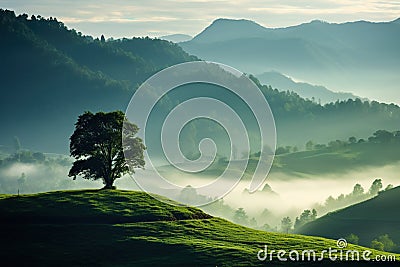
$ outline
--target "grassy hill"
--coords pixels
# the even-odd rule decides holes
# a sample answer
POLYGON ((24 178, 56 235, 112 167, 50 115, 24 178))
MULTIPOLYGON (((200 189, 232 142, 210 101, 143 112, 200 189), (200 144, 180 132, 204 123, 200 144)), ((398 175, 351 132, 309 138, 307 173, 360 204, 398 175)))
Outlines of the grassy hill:
POLYGON ((332 147, 327 147, 306 151, 276 155, 272 171, 284 172, 293 174, 297 173, 312 174, 335 173, 344 173, 352 170, 361 169, 367 167, 378 167, 396 163, 396 162, 400 161, 400 151, 399 149, 400 143, 396 142, 382 143, 378 143, 364 142, 366 143, 346 144, 338 148, 332 147))
MULTIPOLYGON (((271 173, 284 173, 289 174, 291 178, 298 178, 298 176, 328 174, 343 174, 352 171, 362 170, 366 168, 379 167, 396 164, 400 161, 400 132, 396 131, 392 132, 382 131, 377 131, 367 141, 363 139, 358 140, 353 136, 353 142, 340 140, 332 141, 327 144, 313 144, 313 149, 293 152, 293 147, 285 147, 286 151, 282 154, 278 153, 275 155, 273 164, 271 169, 271 173), (384 133, 389 135, 389 139, 375 140, 378 133, 384 133)), ((218 161, 211 165, 209 169, 205 170, 200 174, 208 176, 221 175, 226 167, 226 162, 218 161)), ((258 155, 256 154, 249 159, 248 174, 253 172, 259 159, 258 155)), ((164 165, 163 169, 165 173, 169 172, 173 172, 173 167, 164 165)), ((235 166, 235 161, 232 161, 232 166, 235 166)))
MULTIPOLYGON (((249 229, 209 215, 196 208, 177 206, 163 203, 142 192, 82 190, 83 191, 62 191, 28 195, 0 195, 0 202, 2 249, 0 253, 3 262, 9 262, 15 265, 23 265, 28 263, 32 266, 54 265, 63 266, 184 266, 192 265, 205 266, 255 266, 268 264, 257 259, 257 252, 266 245, 271 249, 295 249, 300 250, 313 249, 317 251, 336 247, 336 241, 322 238, 270 233, 249 229)), ((287 262, 282 265, 299 266, 310 265, 310 262, 300 263, 287 262)), ((314 266, 333 265, 330 261, 319 262, 314 266)), ((366 250, 361 247, 350 245, 348 249, 366 250)), ((340 266, 352 266, 351 262, 342 262, 340 266)), ((274 266, 281 264, 276 258, 274 266)), ((375 250, 372 255, 378 255, 375 250)))
MULTIPOLYGON (((380 193, 377 197, 355 205, 328 214, 316 220, 301 227, 297 232, 302 234, 323 236, 329 238, 339 238, 354 234, 358 236, 360 244, 367 245, 371 244, 371 241, 379 236, 386 234, 398 245, 400 244, 400 214, 398 211, 400 207, 400 186, 396 188, 380 193)), ((398 246, 396 251, 400 251, 398 246)))

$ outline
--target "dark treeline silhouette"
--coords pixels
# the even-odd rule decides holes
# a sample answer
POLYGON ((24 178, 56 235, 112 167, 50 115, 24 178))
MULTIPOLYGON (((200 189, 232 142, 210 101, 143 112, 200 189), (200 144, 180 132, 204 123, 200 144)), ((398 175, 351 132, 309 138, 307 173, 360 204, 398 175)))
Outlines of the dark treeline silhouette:
MULTIPOLYGON (((326 144, 317 144, 310 140, 304 146, 305 150, 320 150, 324 149, 335 150, 339 150, 343 148, 349 148, 358 146, 360 144, 381 144, 385 145, 387 144, 396 145, 400 145, 400 131, 396 131, 378 130, 371 136, 366 139, 361 138, 359 139, 353 136, 348 138, 348 140, 337 140, 331 141, 326 144)), ((296 146, 278 146, 275 152, 276 155, 299 152, 299 148, 296 146)))
POLYGON ((390 119, 388 118, 400 117, 400 107, 394 104, 386 104, 375 101, 363 101, 358 98, 334 102, 321 105, 314 101, 302 98, 296 93, 292 91, 280 91, 268 85, 262 85, 257 78, 250 74, 250 77, 263 91, 270 104, 275 116, 285 115, 291 118, 300 118, 305 116, 315 120, 320 116, 338 114, 352 116, 359 114, 369 114, 374 115, 378 112, 383 118, 390 119), (286 100, 283 103, 282 100, 286 100))
POLYGON ((329 103, 322 105, 314 101, 302 98, 297 94, 291 91, 280 91, 268 85, 262 85, 255 76, 250 75, 250 77, 261 89, 268 102, 275 117, 277 132, 279 137, 278 146, 292 146, 292 152, 285 147, 278 152, 282 153, 295 152, 300 148, 309 140, 313 140, 317 143, 326 143, 332 140, 347 138, 355 133, 362 138, 367 136, 378 129, 385 129, 389 131, 393 131, 397 129, 400 122, 400 107, 392 103, 388 104, 375 101, 364 101, 360 99, 351 99, 329 103))
MULTIPOLYGON (((372 183, 368 190, 365 190, 361 185, 357 183, 354 187, 352 192, 348 194, 341 194, 335 198, 336 197, 330 196, 328 197, 323 204, 318 204, 313 207, 321 213, 325 213, 331 211, 343 208, 347 206, 355 204, 366 200, 376 196, 383 188, 382 178, 376 178, 372 183)), ((391 190, 394 186, 390 184, 385 187, 384 191, 391 190)))

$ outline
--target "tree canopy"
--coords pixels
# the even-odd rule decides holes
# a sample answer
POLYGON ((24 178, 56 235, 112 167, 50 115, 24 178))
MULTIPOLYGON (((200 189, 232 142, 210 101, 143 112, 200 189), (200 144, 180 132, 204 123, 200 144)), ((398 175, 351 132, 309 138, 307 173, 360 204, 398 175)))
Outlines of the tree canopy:
POLYGON ((75 179, 79 174, 85 179, 94 179, 92 180, 102 179, 104 184, 104 188, 111 189, 115 180, 125 174, 130 172, 134 172, 134 168, 143 168, 145 164, 143 152, 146 148, 141 139, 135 136, 139 129, 136 125, 127 121, 123 111, 108 112, 110 113, 99 112, 95 114, 87 112, 79 116, 77 123, 75 125, 75 130, 70 139, 70 154, 76 159, 72 167, 69 172, 69 176, 75 179), (128 160, 125 160, 124 151, 128 153, 128 160), (124 134, 124 144, 121 142, 124 134))

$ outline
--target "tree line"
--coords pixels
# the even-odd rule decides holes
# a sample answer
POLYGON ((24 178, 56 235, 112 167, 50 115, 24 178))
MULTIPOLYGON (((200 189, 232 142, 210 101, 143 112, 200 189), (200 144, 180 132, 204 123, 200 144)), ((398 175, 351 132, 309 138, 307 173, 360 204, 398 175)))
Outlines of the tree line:
POLYGON ((275 155, 279 155, 283 154, 299 152, 300 151, 307 151, 327 149, 334 150, 338 150, 344 148, 366 143, 369 144, 400 144, 400 131, 396 131, 378 130, 371 136, 366 139, 361 138, 359 139, 353 136, 349 137, 347 140, 337 140, 331 141, 326 144, 318 144, 311 140, 306 142, 303 150, 300 149, 296 146, 281 146, 277 147, 275 151, 275 155))

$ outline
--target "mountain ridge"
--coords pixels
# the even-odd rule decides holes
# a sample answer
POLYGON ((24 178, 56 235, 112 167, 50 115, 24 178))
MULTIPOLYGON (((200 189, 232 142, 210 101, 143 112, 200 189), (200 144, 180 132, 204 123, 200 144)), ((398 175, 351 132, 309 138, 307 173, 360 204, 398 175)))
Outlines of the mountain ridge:
MULTIPOLYGON (((24 148, 36 151, 68 153, 69 139, 78 116, 88 110, 93 112, 102 111, 125 110, 135 88, 154 73, 170 65, 199 59, 186 53, 176 44, 163 40, 147 38, 122 39, 105 41, 82 35, 74 30, 67 29, 64 24, 55 19, 35 18, 24 15, 16 16, 14 12, 2 10, 0 14, 0 31, 4 41, 0 43, 0 54, 2 61, 0 76, 2 83, 1 92, 8 97, 0 99, 0 118, 4 126, 0 134, 1 144, 10 146, 14 137, 18 137, 24 148)), ((258 86, 270 104, 275 119, 280 145, 291 145, 302 146, 309 140, 324 143, 333 140, 347 138, 353 135, 362 138, 379 129, 394 130, 400 118, 400 108, 395 105, 381 104, 377 102, 343 101, 326 106, 322 106, 305 99, 294 93, 275 90, 271 87, 263 86, 253 77, 258 86), (352 111, 344 116, 344 110, 352 111)), ((308 43, 296 38, 296 42, 287 42, 288 47, 307 47, 308 43)), ((193 92, 185 92, 191 96, 204 93, 203 88, 193 92)), ((308 48, 309 55, 317 60, 316 50, 308 48)), ((297 57, 307 66, 306 58, 300 53, 297 57)), ((246 49, 239 45, 243 54, 247 53, 246 49)), ((213 88, 208 94, 217 93, 213 88)), ((255 55, 254 60, 258 59, 260 55, 255 55)), ((318 54, 324 54, 322 49, 318 54)), ((290 55, 285 56, 290 60, 290 55)), ((225 47, 220 48, 225 51, 225 47)))
POLYGON ((313 85, 308 83, 295 81, 290 77, 275 71, 269 71, 271 72, 266 72, 256 75, 259 80, 264 84, 270 85, 274 88, 279 88, 279 90, 288 91, 292 91, 298 94, 303 98, 308 99, 314 99, 316 102, 324 104, 332 102, 350 99, 354 99, 359 98, 363 100, 367 100, 350 93, 344 92, 334 92, 323 86, 319 85, 313 85))
POLYGON ((172 34, 168 35, 160 36, 159 39, 170 41, 176 43, 187 41, 190 41, 193 37, 189 35, 185 34, 172 34))
POLYGON ((220 40, 224 38, 228 40, 246 37, 256 37, 260 34, 256 31, 267 31, 268 29, 255 22, 251 20, 243 19, 238 19, 240 20, 232 19, 220 18, 215 20, 201 32, 193 37, 194 38, 190 41, 204 43, 214 42, 220 40), (240 26, 241 28, 239 31, 236 26, 240 26), (205 40, 210 37, 213 40, 205 40), (207 38, 204 38, 205 34, 207 38))
POLYGON ((244 20, 218 20, 217 24, 213 23, 191 40, 179 44, 184 50, 205 60, 220 62, 234 67, 248 73, 259 73, 274 70, 313 84, 320 84, 335 91, 345 91, 368 98, 389 103, 400 103, 400 99, 397 93, 400 80, 398 73, 400 69, 400 53, 397 48, 400 44, 400 25, 397 20, 390 22, 369 22, 363 21, 340 23, 331 23, 316 21, 283 28, 266 28, 258 24, 244 20), (243 30, 249 25, 253 25, 249 31, 243 30), (227 34, 226 27, 230 29, 227 34))

